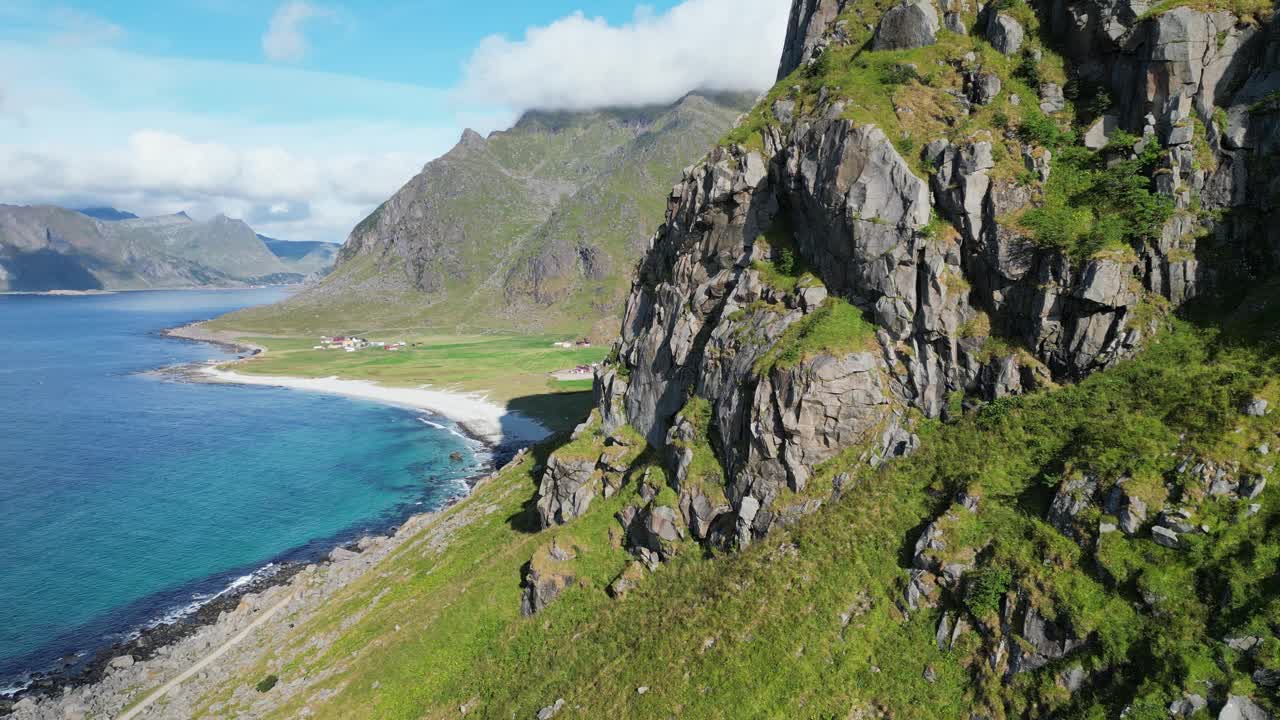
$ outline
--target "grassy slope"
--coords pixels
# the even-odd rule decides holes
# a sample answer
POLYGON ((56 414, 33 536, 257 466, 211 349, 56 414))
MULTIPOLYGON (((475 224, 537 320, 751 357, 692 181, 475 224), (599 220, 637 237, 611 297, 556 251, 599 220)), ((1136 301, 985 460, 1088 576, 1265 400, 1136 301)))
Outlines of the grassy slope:
MULTIPOLYGON (((1074 387, 1000 403, 955 424, 926 428, 920 453, 877 471, 855 466, 856 488, 791 531, 775 535, 737 555, 709 559, 691 545, 620 601, 602 591, 629 559, 611 543, 612 515, 635 497, 636 481, 568 527, 530 534, 527 503, 536 486, 531 461, 506 472, 463 504, 492 503, 496 509, 464 530, 446 554, 405 551, 342 594, 314 624, 301 626, 275 659, 238 680, 251 685, 271 671, 287 679, 333 672, 311 691, 333 690, 328 701, 304 695, 276 714, 292 718, 305 703, 320 717, 451 718, 469 701, 481 717, 526 717, 562 696, 568 701, 562 717, 846 717, 853 708, 881 705, 913 718, 954 718, 975 707, 984 693, 1060 704, 1068 717, 1113 717, 1137 695, 1143 707, 1162 704, 1203 680, 1247 690, 1249 665, 1218 639, 1245 626, 1270 638, 1266 622, 1275 611, 1267 588, 1280 569, 1280 498, 1272 488, 1261 497, 1262 513, 1246 520, 1239 505, 1210 502, 1205 520, 1214 538, 1184 553, 1160 548, 1147 538, 1108 537, 1127 570, 1116 586, 1084 550, 1041 520, 1054 483, 1066 468, 1092 463, 1106 477, 1136 470, 1133 461, 1162 463, 1183 432, 1189 448, 1216 458, 1243 458, 1251 445, 1280 431, 1276 418, 1242 418, 1235 412, 1241 398, 1258 391, 1277 399, 1275 345, 1225 343, 1215 332, 1183 323, 1140 358, 1074 387), (923 523, 937 515, 960 488, 982 495, 981 519, 954 537, 992 541, 979 565, 1006 570, 1013 588, 1032 592, 1047 614, 1093 635, 1091 647, 1072 658, 1087 668, 1105 661, 1120 669, 1112 681, 1066 705, 1048 669, 1005 685, 975 669, 976 634, 948 653, 933 645, 936 610, 905 618, 895 609, 911 548, 923 523), (558 536, 580 548, 575 568, 582 583, 533 620, 518 617, 521 568, 539 546, 558 536), (1158 607, 1163 616, 1133 610, 1142 583, 1175 587, 1180 594, 1158 607), (303 651, 309 640, 322 635, 336 639, 326 652, 303 651), (354 624, 347 621, 381 596, 354 624)), ((1275 328, 1275 303, 1268 318, 1245 326, 1275 328)))
POLYGON ((559 382, 547 373, 603 360, 607 348, 561 349, 551 345, 564 337, 499 335, 461 336, 384 334, 369 336, 370 340, 406 341, 412 346, 394 353, 371 348, 357 353, 313 350, 317 339, 245 336, 243 340, 270 348, 267 354, 236 365, 236 371, 250 374, 307 377, 338 377, 378 382, 387 386, 412 387, 428 384, 443 388, 486 393, 510 407, 541 421, 554 430, 568 429, 582 420, 591 404, 590 381, 559 382))
POLYGON ((661 222, 666 208, 666 190, 679 179, 680 170, 700 157, 722 129, 731 125, 743 109, 742 98, 724 97, 717 102, 695 97, 688 99, 611 159, 599 182, 593 182, 559 205, 554 214, 521 249, 516 262, 517 274, 507 285, 505 316, 519 318, 531 316, 550 319, 553 325, 586 330, 603 318, 613 320, 621 308, 630 284, 631 269, 652 233, 661 222), (519 273, 520 266, 545 251, 552 242, 587 242, 603 251, 610 266, 609 276, 595 280, 577 275, 544 279, 542 294, 555 298, 549 302, 535 300, 526 286, 528 280, 519 273))

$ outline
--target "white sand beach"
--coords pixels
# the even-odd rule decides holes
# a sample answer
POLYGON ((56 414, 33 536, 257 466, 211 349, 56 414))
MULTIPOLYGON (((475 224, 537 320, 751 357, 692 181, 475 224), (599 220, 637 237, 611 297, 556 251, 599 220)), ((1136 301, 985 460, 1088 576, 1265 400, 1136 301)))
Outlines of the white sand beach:
POLYGON ((453 420, 475 436, 493 445, 528 444, 546 438, 551 432, 538 422, 515 412, 511 412, 481 395, 432 389, 428 386, 413 388, 389 387, 366 381, 330 378, 309 378, 248 375, 211 366, 202 370, 212 382, 279 387, 358 398, 385 404, 428 411, 453 420))

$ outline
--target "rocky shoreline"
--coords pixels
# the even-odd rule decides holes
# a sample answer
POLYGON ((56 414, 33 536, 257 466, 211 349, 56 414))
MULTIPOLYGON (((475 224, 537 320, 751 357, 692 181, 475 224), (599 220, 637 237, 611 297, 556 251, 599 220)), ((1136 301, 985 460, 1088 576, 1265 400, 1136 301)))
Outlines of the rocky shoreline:
POLYGON ((254 573, 250 581, 238 587, 229 588, 192 611, 170 622, 157 624, 138 631, 129 639, 98 650, 88 662, 77 662, 69 657, 61 668, 33 673, 27 687, 10 697, 0 699, 0 715, 25 697, 40 697, 68 689, 100 682, 115 662, 117 666, 123 663, 120 659, 127 656, 133 661, 144 661, 155 657, 163 648, 175 644, 196 633, 203 627, 215 623, 221 614, 235 609, 245 596, 262 592, 274 586, 286 584, 308 564, 299 560, 268 564, 276 570, 268 574, 254 573))
MULTIPOLYGON (((279 570, 215 598, 182 619, 142 631, 137 637, 98 652, 90 663, 73 675, 54 672, 39 676, 27 689, 0 701, 0 716, 21 720, 80 720, 91 717, 115 717, 171 678, 177 676, 212 650, 248 627, 258 614, 287 599, 289 617, 308 614, 322 604, 324 600, 356 579, 465 497, 457 496, 435 511, 413 515, 385 535, 370 535, 334 548, 324 559, 314 562, 280 562, 279 570)), ((471 490, 498 474, 494 468, 467 481, 471 490)), ((187 715, 162 712, 144 717, 183 717, 187 715)), ((515 463, 524 460, 525 450, 520 450, 509 461, 515 463)), ((282 621, 279 632, 296 624, 282 621)), ((197 687, 204 675, 188 682, 197 687)))
POLYGON ((267 349, 261 346, 244 342, 236 337, 235 333, 207 329, 202 321, 162 331, 161 335, 165 337, 211 344, 217 346, 234 353, 247 353, 250 357, 266 353, 267 349))

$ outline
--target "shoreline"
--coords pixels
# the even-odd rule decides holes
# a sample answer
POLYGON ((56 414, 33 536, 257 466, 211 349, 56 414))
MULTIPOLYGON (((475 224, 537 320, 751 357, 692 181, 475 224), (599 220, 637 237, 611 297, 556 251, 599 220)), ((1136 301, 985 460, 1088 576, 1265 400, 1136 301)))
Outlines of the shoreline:
POLYGON ((244 374, 227 369, 244 360, 267 353, 267 348, 242 341, 233 332, 209 330, 201 323, 195 323, 162 332, 167 337, 213 344, 248 356, 232 361, 212 361, 173 368, 191 382, 275 387, 347 397, 436 414, 457 423, 468 434, 495 449, 526 446, 550 437, 553 433, 539 422, 492 401, 480 393, 443 390, 427 385, 412 388, 388 386, 365 380, 344 379, 336 376, 317 378, 244 374))
POLYGON ((125 293, 158 292, 226 291, 236 291, 257 290, 275 288, 300 288, 309 283, 299 283, 234 286, 197 286, 175 287, 137 288, 127 288, 84 290, 4 291, 0 291, 0 296, 33 296, 56 297, 87 297, 125 293))
MULTIPOLYGON (((393 552, 418 537, 420 532, 470 495, 470 491, 497 476, 501 470, 492 464, 487 471, 467 479, 468 493, 450 499, 438 509, 413 514, 379 534, 368 534, 334 547, 328 554, 309 562, 295 561, 267 564, 279 568, 259 578, 260 568, 249 582, 231 586, 191 614, 172 623, 144 629, 135 638, 103 648, 94 657, 90 667, 71 677, 51 673, 11 696, 0 696, 0 716, 24 720, 62 720, 67 717, 115 717, 130 708, 159 699, 154 695, 207 657, 212 646, 218 654, 237 649, 242 656, 228 661, 227 666, 245 665, 244 652, 253 660, 256 647, 238 648, 239 641, 274 605, 287 607, 287 619, 278 620, 279 626, 261 631, 277 633, 293 627, 296 620, 317 610, 329 598, 358 579, 393 552)), ((464 517, 435 530, 429 543, 446 542, 450 533, 470 520, 464 517)), ((502 468, 524 462, 529 454, 522 448, 502 468)))
MULTIPOLYGON (((465 490, 432 511, 403 514, 372 534, 335 542, 326 553, 284 554, 231 581, 225 588, 185 609, 171 610, 135 629, 122 640, 81 652, 61 667, 31 671, 24 687, 0 695, 0 718, 53 704, 63 704, 71 694, 91 694, 128 669, 165 661, 209 631, 224 625, 254 598, 268 597, 286 587, 291 592, 301 577, 345 575, 374 550, 392 550, 426 522, 464 499, 481 483, 495 475, 499 466, 521 461, 528 446, 552 434, 538 422, 510 412, 479 395, 417 388, 391 388, 364 381, 260 376, 251 376, 219 369, 267 352, 267 348, 240 341, 228 332, 207 330, 201 322, 161 331, 162 336, 186 341, 208 343, 245 356, 231 361, 214 360, 151 371, 182 377, 186 381, 249 386, 267 386, 336 395, 435 414, 456 423, 470 441, 479 444, 476 454, 480 463, 472 475, 463 479, 465 490)), ((352 578, 344 578, 333 590, 346 585, 352 578)))

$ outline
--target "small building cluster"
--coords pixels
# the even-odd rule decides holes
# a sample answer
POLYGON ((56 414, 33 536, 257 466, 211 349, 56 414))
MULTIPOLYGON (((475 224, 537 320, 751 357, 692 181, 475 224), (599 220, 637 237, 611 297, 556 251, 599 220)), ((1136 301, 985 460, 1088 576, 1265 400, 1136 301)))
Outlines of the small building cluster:
POLYGON ((334 337, 321 337, 321 344, 314 346, 315 350, 339 350, 347 352, 356 352, 370 348, 379 349, 387 351, 399 351, 408 346, 406 342, 400 342, 390 343, 382 341, 369 341, 363 338, 353 336, 349 337, 336 336, 334 337))
POLYGON ((590 340, 583 338, 576 341, 561 341, 553 343, 554 347, 569 349, 578 348, 589 348, 592 346, 590 340))

